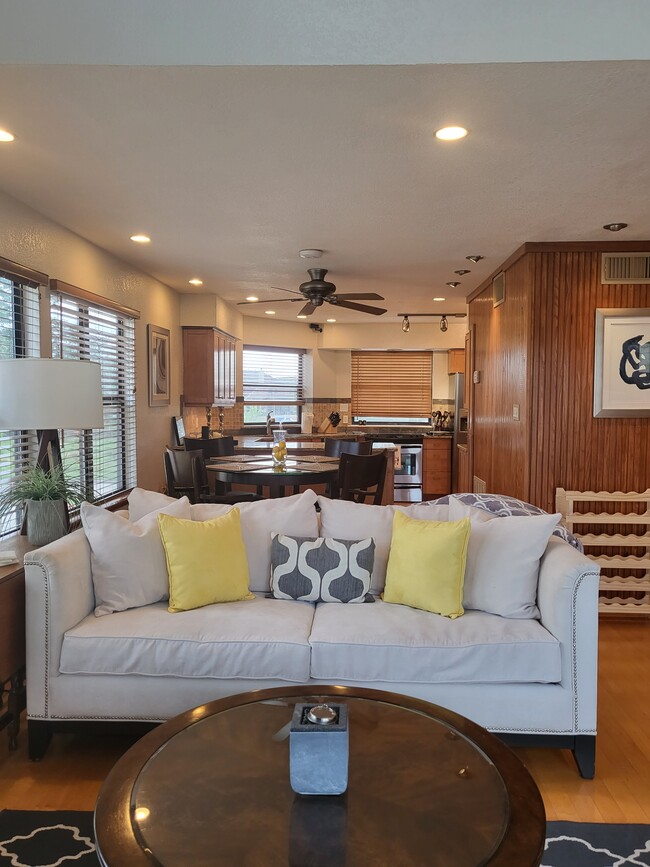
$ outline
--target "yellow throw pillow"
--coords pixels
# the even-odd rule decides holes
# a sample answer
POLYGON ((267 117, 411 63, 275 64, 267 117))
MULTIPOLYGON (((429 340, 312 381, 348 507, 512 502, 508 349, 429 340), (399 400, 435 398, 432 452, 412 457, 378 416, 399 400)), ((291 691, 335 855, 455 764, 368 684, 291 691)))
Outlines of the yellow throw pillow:
POLYGON ((247 556, 241 533, 239 509, 234 508, 226 514, 205 522, 177 519, 161 513, 157 517, 165 551, 169 578, 169 612, 188 610, 215 603, 253 599, 254 595, 249 590, 249 574, 247 556))
POLYGON ((453 522, 430 521, 411 518, 396 511, 393 522, 393 532, 387 569, 385 589, 382 597, 385 602, 400 604, 454 618, 461 616, 465 612, 462 606, 463 586, 470 529, 469 518, 453 522))

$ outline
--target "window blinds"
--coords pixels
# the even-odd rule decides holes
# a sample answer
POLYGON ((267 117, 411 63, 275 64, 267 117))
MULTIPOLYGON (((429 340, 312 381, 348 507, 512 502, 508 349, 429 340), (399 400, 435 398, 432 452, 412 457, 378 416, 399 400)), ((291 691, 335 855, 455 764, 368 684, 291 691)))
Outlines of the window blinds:
POLYGON ((100 363, 105 428, 91 431, 66 430, 61 432, 61 449, 64 468, 68 475, 79 480, 99 500, 135 486, 136 480, 135 338, 135 323, 133 317, 77 296, 59 291, 51 291, 50 306, 52 330, 52 356, 58 358, 95 361, 100 363))
POLYGON ((253 346, 245 346, 243 350, 243 377, 244 419, 245 423, 264 423, 267 412, 271 411, 277 421, 295 422, 299 421, 299 407, 303 402, 303 366, 304 350, 253 346))
MULTIPOLYGON (((38 357, 40 353, 39 314, 39 285, 0 267, 0 358, 5 359, 28 357, 38 357)), ((21 474, 35 460, 38 452, 36 431, 0 431, 0 491, 5 490, 17 476, 21 474)), ((4 517, 0 525, 0 535, 12 532, 19 528, 22 520, 22 509, 16 509, 4 517)))
POLYGON ((351 409, 353 416, 365 416, 395 418, 429 417, 432 409, 432 352, 353 351, 351 359, 351 409))

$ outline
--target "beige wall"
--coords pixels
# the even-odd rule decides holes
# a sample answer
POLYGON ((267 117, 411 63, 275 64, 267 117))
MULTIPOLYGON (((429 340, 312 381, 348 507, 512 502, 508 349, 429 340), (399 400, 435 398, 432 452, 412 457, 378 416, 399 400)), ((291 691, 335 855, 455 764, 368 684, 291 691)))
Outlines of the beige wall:
POLYGON ((171 440, 171 416, 178 414, 181 382, 181 363, 180 306, 178 294, 166 286, 5 194, 0 191, 0 255, 21 264, 44 272, 50 276, 136 309, 142 313, 136 324, 137 454, 139 485, 158 490, 163 482, 162 457, 164 446, 171 440), (148 406, 147 323, 170 329, 171 344, 171 406, 152 408, 148 406))

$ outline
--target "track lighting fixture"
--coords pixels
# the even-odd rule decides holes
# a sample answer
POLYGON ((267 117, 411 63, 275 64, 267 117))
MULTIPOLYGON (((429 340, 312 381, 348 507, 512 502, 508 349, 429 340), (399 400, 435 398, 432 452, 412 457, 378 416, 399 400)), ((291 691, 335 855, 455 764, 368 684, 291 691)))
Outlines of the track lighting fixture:
POLYGON ((410 331, 410 318, 415 317, 440 317, 440 330, 445 333, 449 328, 448 318, 466 318, 466 313, 453 313, 449 314, 441 313, 417 313, 413 314, 403 313, 399 313, 398 316, 402 317, 402 331, 406 333, 410 331))

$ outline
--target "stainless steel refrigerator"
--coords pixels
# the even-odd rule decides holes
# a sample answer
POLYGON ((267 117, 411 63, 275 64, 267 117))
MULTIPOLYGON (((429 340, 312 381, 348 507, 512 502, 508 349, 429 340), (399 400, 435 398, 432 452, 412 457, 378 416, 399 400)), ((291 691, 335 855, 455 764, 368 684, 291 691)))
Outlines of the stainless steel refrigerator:
POLYGON ((463 408, 464 380, 464 373, 451 374, 453 377, 452 390, 454 402, 451 462, 451 484, 453 493, 459 492, 458 487, 458 445, 466 445, 468 440, 468 411, 463 408))

